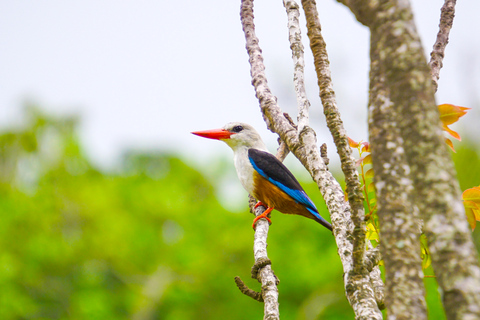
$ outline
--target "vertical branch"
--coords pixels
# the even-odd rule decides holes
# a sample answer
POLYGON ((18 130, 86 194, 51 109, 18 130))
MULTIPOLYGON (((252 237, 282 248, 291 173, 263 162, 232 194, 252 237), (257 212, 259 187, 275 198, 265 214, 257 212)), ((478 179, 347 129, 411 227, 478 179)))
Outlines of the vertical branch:
MULTIPOLYGON (((276 102, 276 99, 270 93, 264 71, 263 59, 255 33, 253 18, 253 1, 245 0, 241 4, 241 11, 240 13, 243 30, 245 34, 247 44, 246 47, 250 57, 249 61, 251 66, 252 83, 256 88, 259 87, 267 94, 261 95, 257 92, 256 95, 259 100, 268 105, 276 102)), ((256 275, 258 280, 262 283, 262 294, 264 302, 264 319, 272 320, 279 319, 278 295, 277 280, 269 264, 261 268, 258 273, 252 273, 252 277, 256 275)), ((257 223, 255 235, 254 245, 255 265, 264 261, 268 260, 266 248, 267 247, 268 223, 265 219, 260 219, 257 223)), ((260 215, 264 210, 262 205, 255 210, 256 216, 260 215)), ((269 121, 265 118, 268 127, 270 128, 269 121)))
MULTIPOLYGON (((254 238, 254 250, 255 264, 252 271, 252 277, 256 278, 262 285, 262 295, 264 303, 264 320, 275 320, 279 319, 279 312, 278 295, 277 282, 278 280, 272 270, 270 261, 267 254, 267 241, 269 226, 269 224, 266 219, 260 219, 257 223, 254 238)), ((255 211, 256 216, 262 214, 266 209, 259 205, 255 211)))
POLYGON ((439 27, 439 31, 437 35, 436 41, 433 47, 431 54, 431 58, 429 64, 431 71, 432 81, 435 91, 438 89, 438 83, 440 70, 443 66, 443 61, 445 49, 448 43, 449 35, 451 29, 453 25, 453 21, 455 14, 455 8, 456 0, 445 0, 445 2, 441 9, 441 14, 439 27))
POLYGON ((347 297, 352 305, 359 303, 363 305, 359 308, 354 307, 358 319, 367 315, 371 318, 383 318, 378 307, 383 305, 383 284, 379 275, 378 266, 370 275, 365 266, 366 241, 363 200, 364 200, 354 160, 348 143, 348 139, 336 103, 335 95, 332 84, 326 44, 321 33, 321 27, 316 6, 315 0, 301 0, 306 15, 308 34, 313 55, 321 98, 327 123, 335 142, 345 176, 349 203, 352 209, 352 219, 355 227, 352 234, 353 242, 353 268, 350 273, 351 277, 356 279, 357 284, 362 291, 361 299, 356 300, 346 286, 347 297))
POLYGON ((303 8, 305 12, 307 22, 308 36, 310 40, 310 45, 314 58, 315 68, 317 75, 318 83, 320 90, 320 94, 328 127, 333 137, 341 162, 342 170, 345 175, 348 198, 352 211, 352 217, 355 227, 353 235, 354 241, 354 269, 353 271, 356 275, 365 274, 364 267, 364 259, 366 248, 365 236, 366 230, 364 218, 365 217, 363 203, 364 199, 351 149, 348 144, 348 139, 336 103, 335 95, 332 84, 327 51, 325 42, 321 33, 321 27, 315 1, 313 0, 302 0, 303 8))
MULTIPOLYGON (((261 293, 256 292, 246 286, 244 282, 238 277, 235 278, 235 282, 242 293, 260 302, 264 302, 264 319, 273 320, 279 320, 278 288, 279 280, 275 275, 271 267, 271 263, 267 253, 267 242, 269 227, 268 223, 265 219, 261 219, 257 222, 254 237, 254 255, 255 263, 252 269, 252 278, 258 280, 262 285, 261 293)), ((289 152, 289 150, 284 141, 280 141, 276 156, 282 163, 289 152)), ((254 209, 255 201, 254 197, 250 195, 249 200, 250 207, 255 216, 261 215, 266 210, 262 205, 254 209)))
POLYGON ((299 19, 300 13, 298 4, 292 0, 284 0, 283 3, 287 12, 290 47, 292 51, 292 56, 294 67, 294 87, 296 95, 299 113, 298 116, 298 132, 302 132, 303 128, 309 125, 309 111, 310 103, 306 95, 304 76, 304 48, 301 39, 301 31, 299 23, 299 19))
POLYGON ((245 35, 247 52, 249 56, 250 72, 252 79, 252 84, 255 88, 256 96, 259 101, 263 116, 268 128, 275 133, 275 125, 281 125, 287 127, 291 130, 295 130, 288 122, 279 108, 275 108, 269 109, 269 106, 276 105, 276 97, 272 94, 268 85, 265 73, 265 67, 263 63, 263 59, 262 52, 259 46, 255 31, 253 11, 253 0, 242 0, 241 5, 241 16, 242 28, 245 35), (277 118, 280 122, 276 124, 270 121, 271 116, 277 118))

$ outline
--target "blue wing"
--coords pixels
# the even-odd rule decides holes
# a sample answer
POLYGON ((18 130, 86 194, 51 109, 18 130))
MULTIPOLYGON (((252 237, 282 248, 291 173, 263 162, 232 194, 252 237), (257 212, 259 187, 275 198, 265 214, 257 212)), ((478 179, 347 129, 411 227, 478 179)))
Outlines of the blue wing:
POLYGON ((307 195, 299 183, 290 171, 273 155, 269 153, 255 149, 248 149, 248 155, 250 162, 255 170, 263 177, 283 191, 297 202, 305 206, 313 215, 322 220, 324 220, 319 214, 317 208, 307 195))

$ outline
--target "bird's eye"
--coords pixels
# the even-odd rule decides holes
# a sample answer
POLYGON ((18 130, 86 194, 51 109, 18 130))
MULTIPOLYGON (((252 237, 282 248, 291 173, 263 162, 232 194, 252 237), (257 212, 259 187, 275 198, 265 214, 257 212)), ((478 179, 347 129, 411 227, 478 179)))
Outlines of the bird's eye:
POLYGON ((231 131, 235 133, 239 133, 240 132, 244 129, 243 126, 239 125, 238 125, 234 127, 233 127, 231 131))

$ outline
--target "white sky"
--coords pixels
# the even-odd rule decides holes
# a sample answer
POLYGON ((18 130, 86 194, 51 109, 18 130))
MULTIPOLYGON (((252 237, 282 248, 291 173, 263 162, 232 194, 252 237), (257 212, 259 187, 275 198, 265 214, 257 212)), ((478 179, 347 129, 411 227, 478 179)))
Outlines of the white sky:
MULTIPOLYGON (((239 19, 240 1, 213 0, 208 2, 188 0, 163 1, 143 0, 138 1, 88 0, 77 1, 45 0, 27 1, 0 1, 0 128, 20 122, 23 102, 32 101, 55 114, 79 114, 81 118, 80 135, 90 157, 101 166, 113 164, 125 148, 158 148, 177 151, 193 158, 208 159, 212 154, 231 155, 225 145, 193 136, 189 131, 217 128, 230 121, 245 121, 257 127, 272 148, 276 138, 265 129, 251 83, 244 38, 239 19)), ((332 75, 340 109, 350 136, 357 139, 367 139, 366 108, 368 85, 368 30, 357 22, 347 8, 333 0, 319 1, 321 22, 332 66, 332 75)), ((472 134, 479 134, 480 38, 479 1, 459 1, 441 76, 437 101, 477 108, 461 120, 472 134)), ((291 85, 292 72, 285 12, 281 1, 263 0, 255 3, 257 32, 264 54, 270 85, 282 108, 296 118, 294 92, 291 85)), ((440 10, 443 0, 413 0, 413 4, 425 51, 430 52, 437 33, 440 10)), ((310 53, 306 50, 308 93, 312 103, 311 122, 321 141, 332 141, 325 129, 310 53)))

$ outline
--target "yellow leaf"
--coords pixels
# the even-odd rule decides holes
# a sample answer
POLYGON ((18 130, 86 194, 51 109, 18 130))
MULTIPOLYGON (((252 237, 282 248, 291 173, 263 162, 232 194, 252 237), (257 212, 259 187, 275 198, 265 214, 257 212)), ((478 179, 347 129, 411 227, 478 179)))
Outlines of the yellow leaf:
POLYGON ((431 263, 431 255, 429 251, 427 242, 425 234, 422 234, 420 238, 421 249, 422 267, 424 269, 425 269, 429 267, 431 263))
POLYGON ((480 221, 480 209, 472 209, 473 212, 475 216, 476 221, 480 221))
POLYGON ((476 226, 476 221, 480 221, 480 186, 467 189, 462 193, 462 199, 464 203, 467 219, 473 232, 476 226))
POLYGON ((460 136, 457 132, 452 130, 446 126, 445 125, 441 128, 448 133, 453 137, 458 140, 461 141, 461 137, 460 136))
POLYGON ((379 240, 379 236, 375 228, 372 223, 368 223, 367 226, 367 232, 366 236, 368 240, 379 240))
POLYGON ((423 269, 427 269, 431 264, 431 256, 428 251, 426 253, 425 251, 422 261, 422 267, 423 269))
POLYGON ((470 108, 463 107, 457 106, 450 104, 443 104, 438 106, 439 111, 440 115, 440 119, 445 127, 446 126, 447 126, 454 123, 458 121, 460 117, 464 116, 470 108))
MULTIPOLYGON (((440 119, 442 123, 442 129, 448 133, 457 140, 461 140, 460 134, 447 127, 450 125, 458 121, 460 117, 464 116, 470 108, 457 106, 450 104, 443 104, 438 106, 438 108, 440 115, 440 119)), ((452 149, 454 147, 447 142, 452 149)))
POLYGON ((476 219, 474 211, 470 208, 465 205, 465 209, 467 220, 473 232, 474 228, 475 230, 476 224, 476 219))
POLYGON ((346 138, 348 138, 349 146, 353 148, 357 148, 359 145, 359 143, 348 137, 346 138))
POLYGON ((373 178, 374 174, 373 169, 369 169, 365 174, 365 177, 368 178, 373 178))
POLYGON ((367 192, 374 192, 376 191, 374 183, 369 183, 371 184, 368 184, 367 188, 367 192))
POLYGON ((369 153, 365 158, 364 156, 363 163, 364 165, 371 164, 372 164, 372 161, 371 156, 369 153))
POLYGON ((455 149, 454 148, 453 144, 451 140, 447 138, 445 138, 445 141, 448 146, 452 149, 452 151, 456 153, 455 149))
POLYGON ((462 194, 462 200, 467 201, 469 201, 475 203, 480 204, 480 186, 479 186, 468 189, 466 189, 462 194))

